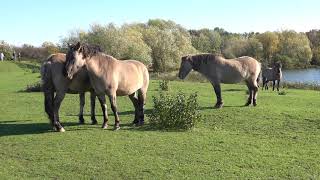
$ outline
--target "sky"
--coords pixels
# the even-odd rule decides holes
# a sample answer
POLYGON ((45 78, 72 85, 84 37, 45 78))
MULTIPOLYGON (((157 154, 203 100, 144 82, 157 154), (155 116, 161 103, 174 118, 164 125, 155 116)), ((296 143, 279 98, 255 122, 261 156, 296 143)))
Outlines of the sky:
POLYGON ((195 29, 219 27, 233 33, 252 32, 279 31, 288 29, 300 32, 305 32, 314 29, 320 29, 320 0, 0 0, 0 39, 14 45, 21 45, 25 43, 40 46, 43 42, 47 41, 59 43, 62 38, 67 36, 71 31, 79 29, 86 31, 89 29, 91 24, 103 24, 113 23, 119 26, 125 23, 147 22, 150 19, 158 18, 168 20, 172 20, 177 23, 188 29, 195 29))

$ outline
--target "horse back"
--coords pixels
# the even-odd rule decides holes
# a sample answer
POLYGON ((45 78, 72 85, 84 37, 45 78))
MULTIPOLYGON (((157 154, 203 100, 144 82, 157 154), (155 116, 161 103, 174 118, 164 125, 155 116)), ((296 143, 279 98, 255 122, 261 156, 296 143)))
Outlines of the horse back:
POLYGON ((123 93, 122 92, 116 94, 124 94, 127 95, 127 93, 134 92, 138 90, 138 89, 142 89, 143 91, 147 91, 148 86, 149 82, 149 75, 147 67, 142 63, 138 61, 134 60, 122 60, 124 61, 119 61, 117 65, 118 67, 113 69, 118 69, 118 72, 115 72, 116 77, 118 80, 118 91, 124 91, 123 93))

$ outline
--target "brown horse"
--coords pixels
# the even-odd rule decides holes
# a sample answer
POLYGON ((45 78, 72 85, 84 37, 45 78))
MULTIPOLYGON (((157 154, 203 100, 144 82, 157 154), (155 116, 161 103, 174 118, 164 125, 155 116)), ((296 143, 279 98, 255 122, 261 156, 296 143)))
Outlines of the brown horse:
POLYGON ((258 61, 253 58, 245 56, 234 59, 225 59, 222 57, 211 54, 200 54, 196 55, 191 55, 182 57, 181 64, 178 75, 180 79, 184 79, 192 69, 202 74, 209 80, 213 87, 216 95, 217 100, 215 108, 221 108, 223 105, 220 83, 232 84, 237 83, 244 80, 249 90, 249 97, 247 102, 245 105, 247 106, 253 103, 254 106, 256 106, 256 100, 258 88, 259 75, 261 70, 261 65, 258 61))
MULTIPOLYGON (((78 72, 80 68, 85 66, 89 73, 90 80, 96 94, 99 96, 106 94, 109 98, 112 110, 115 117, 115 124, 114 129, 116 130, 120 129, 119 118, 117 111, 116 96, 124 96, 128 95, 132 102, 135 108, 135 118, 133 123, 137 125, 142 125, 144 122, 144 110, 143 110, 146 99, 146 95, 149 82, 149 74, 145 65, 139 61, 131 60, 118 60, 101 52, 99 48, 85 44, 76 43, 78 44, 70 47, 67 56, 67 65, 66 63, 67 74, 70 79, 74 78, 74 74, 78 72)), ((105 120, 103 124, 103 128, 107 128, 107 122, 108 120, 107 113, 104 114, 105 120)))
POLYGON ((81 69, 75 76, 72 81, 65 77, 65 69, 66 55, 61 53, 51 55, 46 59, 41 67, 41 72, 42 86, 44 94, 44 99, 45 111, 47 114, 54 129, 61 132, 65 131, 60 123, 59 118, 59 109, 62 102, 64 98, 66 93, 79 93, 80 97, 80 104, 79 123, 82 124, 84 123, 83 113, 83 109, 85 102, 85 92, 90 91, 91 93, 91 116, 92 124, 97 124, 95 116, 95 95, 89 81, 89 77, 86 69, 81 69), (54 96, 55 91, 56 95, 54 96))

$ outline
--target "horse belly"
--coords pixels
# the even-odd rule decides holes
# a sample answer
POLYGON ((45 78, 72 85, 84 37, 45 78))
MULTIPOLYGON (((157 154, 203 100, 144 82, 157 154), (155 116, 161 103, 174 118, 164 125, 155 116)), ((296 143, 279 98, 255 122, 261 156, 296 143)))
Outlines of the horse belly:
POLYGON ((117 96, 124 96, 132 94, 138 90, 140 86, 137 85, 139 84, 130 84, 132 85, 127 84, 126 86, 118 86, 118 88, 116 92, 117 94, 117 96))
POLYGON ((233 84, 241 82, 243 79, 243 75, 242 77, 241 73, 237 72, 234 72, 230 73, 224 73, 221 78, 221 83, 229 84, 233 84))
POLYGON ((80 92, 88 91, 91 87, 90 82, 88 78, 79 77, 75 77, 70 84, 69 87, 70 90, 80 92))

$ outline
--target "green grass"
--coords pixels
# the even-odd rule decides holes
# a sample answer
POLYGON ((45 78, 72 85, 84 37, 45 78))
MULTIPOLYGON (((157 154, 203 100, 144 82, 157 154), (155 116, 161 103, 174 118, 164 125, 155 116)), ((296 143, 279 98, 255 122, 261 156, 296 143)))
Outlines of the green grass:
MULTIPOLYGON (((61 121, 66 129, 65 133, 52 132, 43 109, 43 95, 39 93, 30 93, 18 92, 28 85, 39 81, 39 74, 23 70, 16 64, 9 62, 0 62, 0 71, 0 179, 140 179, 242 179, 320 179, 320 96, 319 91, 286 89, 286 95, 280 95, 276 92, 268 91, 259 91, 257 107, 242 107, 246 101, 246 89, 244 85, 222 85, 225 107, 221 109, 213 109, 215 98, 211 85, 207 83, 183 82, 173 81, 169 83, 169 93, 176 93, 180 90, 186 93, 198 92, 203 120, 191 131, 160 131, 148 129, 148 121, 144 127, 136 128, 129 125, 133 118, 133 108, 127 96, 118 98, 118 104, 122 127, 120 131, 111 131, 114 118, 109 107, 110 126, 108 130, 101 130, 102 114, 97 102, 97 118, 100 125, 90 125, 89 106, 89 97, 86 97, 85 117, 87 125, 77 125, 77 117, 79 106, 79 100, 77 95, 67 95, 61 107, 61 121)), ((148 113, 152 107, 152 96, 158 94, 159 81, 151 80, 146 108, 148 113)))

